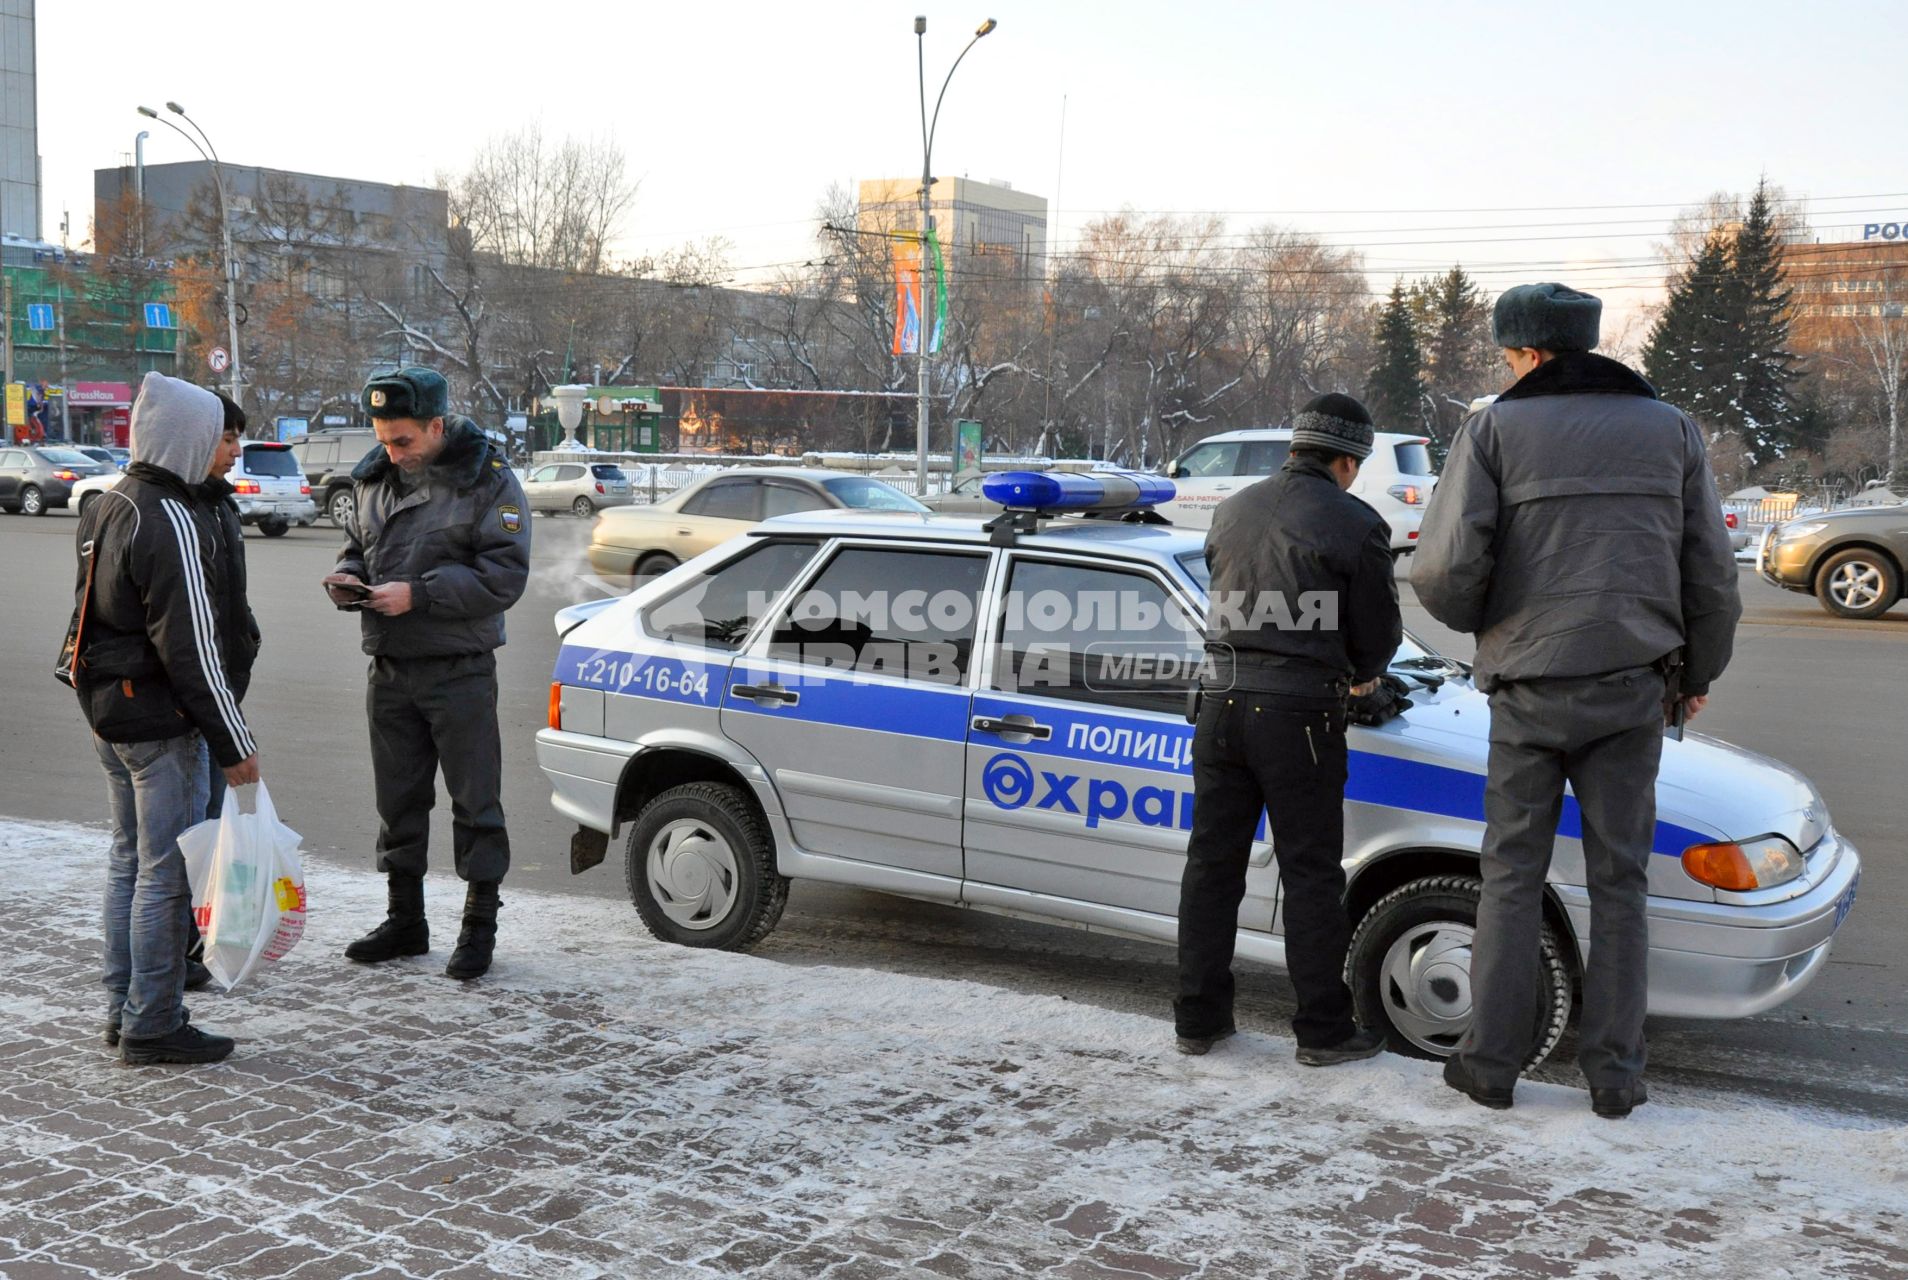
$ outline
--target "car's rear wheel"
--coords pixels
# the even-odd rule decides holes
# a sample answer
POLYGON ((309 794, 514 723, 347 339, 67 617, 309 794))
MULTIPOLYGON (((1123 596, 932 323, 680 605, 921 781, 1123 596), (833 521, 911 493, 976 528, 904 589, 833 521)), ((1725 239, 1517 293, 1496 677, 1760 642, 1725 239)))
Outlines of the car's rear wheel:
MULTIPOLYGON (((1472 1021, 1471 961, 1481 883, 1475 876, 1433 876, 1406 884, 1381 898, 1356 925, 1348 957, 1347 972, 1360 1023, 1383 1030, 1394 1053, 1433 1059, 1451 1056, 1472 1021)), ((1540 931, 1538 1017, 1531 1034, 1534 1047, 1525 1069, 1541 1063, 1555 1048, 1568 1024, 1573 1002, 1573 980, 1563 943, 1551 921, 1545 920, 1540 931)))
POLYGON ((573 514, 580 518, 591 518, 595 513, 595 506, 589 498, 579 495, 570 506, 573 514))
POLYGON ((1816 576, 1816 596, 1826 610, 1839 616, 1855 619, 1869 619, 1879 616, 1893 606, 1900 594, 1899 574, 1891 561, 1879 553, 1863 548, 1853 548, 1830 557, 1821 567, 1816 576))
POLYGON ((789 882, 776 871, 773 839, 761 814, 743 791, 731 785, 698 781, 659 794, 641 812, 631 832, 626 853, 626 878, 631 898, 648 930, 658 939, 692 947, 731 950, 745 950, 771 931, 785 908, 789 882))
POLYGON ((43 516, 47 510, 43 493, 37 486, 28 485, 21 490, 20 509, 24 514, 31 516, 43 516))
POLYGON ((355 497, 352 490, 348 487, 335 490, 328 499, 326 505, 326 513, 333 522, 341 528, 348 524, 355 513, 355 497))
POLYGON ((284 536, 289 530, 289 522, 281 519, 260 520, 258 528, 267 537, 274 538, 284 536))
POLYGON ((636 562, 633 573, 637 577, 654 576, 671 571, 681 563, 674 557, 665 553, 655 552, 643 556, 636 562))

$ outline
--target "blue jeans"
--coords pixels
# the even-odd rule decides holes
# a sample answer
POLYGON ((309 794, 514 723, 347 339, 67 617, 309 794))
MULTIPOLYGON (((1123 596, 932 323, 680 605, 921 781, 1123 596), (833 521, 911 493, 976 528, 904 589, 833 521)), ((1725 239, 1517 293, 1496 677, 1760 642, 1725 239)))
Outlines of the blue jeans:
POLYGON ((116 744, 95 737, 96 752, 107 777, 110 812, 114 830, 103 908, 104 970, 109 1025, 117 1022, 124 1037, 167 1036, 184 1022, 184 955, 190 911, 190 892, 183 858, 176 841, 180 833, 200 820, 204 802, 199 786, 196 733, 170 739, 116 744))
POLYGON ((223 799, 227 786, 223 770, 216 765, 202 736, 195 735, 197 743, 196 757, 199 774, 194 793, 193 812, 206 820, 215 820, 221 817, 223 799))

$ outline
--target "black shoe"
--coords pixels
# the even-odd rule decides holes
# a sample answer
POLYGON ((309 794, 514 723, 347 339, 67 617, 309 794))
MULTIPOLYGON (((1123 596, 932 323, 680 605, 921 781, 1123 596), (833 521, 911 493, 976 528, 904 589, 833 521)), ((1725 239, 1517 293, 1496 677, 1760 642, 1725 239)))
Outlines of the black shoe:
POLYGON ((1192 1036, 1181 1034, 1176 1035, 1176 1047, 1179 1053, 1194 1056, 1205 1056, 1218 1042, 1234 1037, 1237 1027, 1229 1025, 1210 1034, 1201 1036, 1192 1036))
POLYGON ((497 928, 497 917, 500 906, 499 881, 483 881, 469 883, 459 939, 445 970, 446 976, 467 981, 483 975, 491 966, 497 928))
POLYGON ((121 1040, 120 1020, 116 1017, 103 1026, 103 1036, 106 1046, 110 1049, 117 1049, 121 1040))
POLYGON ((1625 1118, 1637 1106, 1645 1104, 1648 1100, 1647 1087, 1640 1081, 1631 1086, 1612 1088, 1590 1088, 1590 1095, 1593 1112, 1600 1117, 1611 1118, 1625 1118))
POLYGON ((376 964, 400 957, 422 955, 429 951, 429 932, 424 910, 422 878, 391 873, 388 877, 388 900, 387 917, 368 934, 348 945, 343 952, 346 958, 359 963, 376 964))
POLYGON ((1313 1067, 1328 1066, 1372 1058, 1385 1050, 1386 1038, 1383 1033, 1373 1029, 1360 1027, 1345 1039, 1331 1046, 1319 1047, 1298 1046, 1296 1057, 1298 1064, 1313 1067))
POLYGON ((165 1036, 149 1037, 119 1037, 120 1061, 131 1066, 162 1064, 206 1064, 221 1061, 233 1051, 236 1042, 231 1038, 205 1032, 186 1022, 165 1036))
POLYGON ((208 986, 214 980, 209 968, 197 960, 188 957, 185 963, 185 973, 184 990, 189 991, 198 991, 208 986))
POLYGON ((1495 1087, 1482 1084, 1471 1073, 1458 1055, 1454 1054, 1445 1060, 1443 1071, 1444 1082, 1450 1087, 1462 1093, 1481 1106, 1496 1110, 1510 1109, 1513 1105, 1513 1089, 1509 1087, 1495 1087))

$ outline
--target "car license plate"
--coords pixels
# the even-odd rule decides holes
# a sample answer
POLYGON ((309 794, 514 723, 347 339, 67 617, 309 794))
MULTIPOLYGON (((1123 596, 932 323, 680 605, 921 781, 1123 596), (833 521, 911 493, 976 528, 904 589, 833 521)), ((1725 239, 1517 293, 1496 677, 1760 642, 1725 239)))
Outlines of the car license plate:
POLYGON ((1856 877, 1838 900, 1835 909, 1835 928, 1839 929, 1855 903, 1860 881, 1860 873, 1856 877))

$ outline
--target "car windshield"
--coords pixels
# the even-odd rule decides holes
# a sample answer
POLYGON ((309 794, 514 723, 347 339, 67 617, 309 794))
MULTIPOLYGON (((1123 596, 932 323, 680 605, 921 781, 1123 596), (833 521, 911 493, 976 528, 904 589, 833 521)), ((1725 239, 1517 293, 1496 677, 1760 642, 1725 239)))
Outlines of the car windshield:
POLYGON ((54 448, 40 450, 41 455, 45 461, 54 464, 68 466, 78 465, 85 466, 97 465, 97 460, 75 449, 54 448))
MULTIPOLYGON (((1420 670, 1460 669, 1452 660, 1445 658, 1407 630, 1391 665, 1395 667, 1420 670)), ((1210 572, 1203 550, 1183 553, 1178 558, 1179 564, 1198 587, 1202 595, 1210 590, 1210 572)))
POLYGON ((821 480, 822 486, 847 508, 880 511, 899 511, 928 514, 931 510, 912 497, 883 482, 862 477, 837 477, 821 480))
POLYGON ((301 474, 297 460, 288 447, 256 448, 245 450, 243 468, 253 475, 283 477, 297 476, 301 474))

